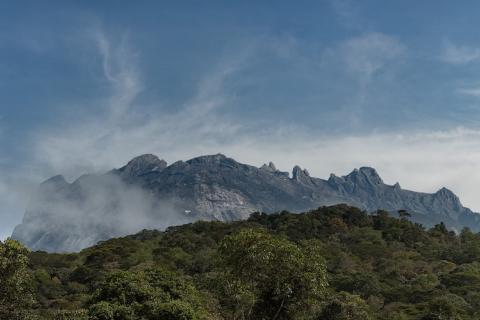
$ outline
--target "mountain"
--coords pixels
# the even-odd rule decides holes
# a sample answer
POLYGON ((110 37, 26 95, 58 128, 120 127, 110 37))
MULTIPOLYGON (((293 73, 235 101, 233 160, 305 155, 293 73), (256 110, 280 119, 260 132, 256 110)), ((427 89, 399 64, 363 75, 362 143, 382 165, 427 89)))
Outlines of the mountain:
POLYGON ((406 210, 412 215, 411 219, 428 227, 443 222, 450 228, 457 230, 467 226, 476 231, 480 230, 480 215, 463 206, 457 196, 445 187, 433 194, 416 192, 402 189, 399 184, 391 185, 385 184, 374 168, 365 167, 356 169, 346 176, 339 177, 333 174, 327 180, 311 177, 307 170, 295 165, 291 174, 278 170, 273 163, 257 167, 240 163, 221 154, 215 154, 169 164, 153 155, 143 155, 133 159, 125 166, 102 175, 85 175, 70 184, 60 175, 43 182, 29 204, 22 223, 15 228, 12 236, 34 250, 59 251, 76 251, 111 237, 127 235, 143 229, 163 229, 169 226, 200 220, 212 220, 227 221, 245 219, 253 212, 258 211, 270 213, 284 210, 300 212, 323 206, 344 203, 370 211, 382 209, 394 214, 399 210, 406 210))

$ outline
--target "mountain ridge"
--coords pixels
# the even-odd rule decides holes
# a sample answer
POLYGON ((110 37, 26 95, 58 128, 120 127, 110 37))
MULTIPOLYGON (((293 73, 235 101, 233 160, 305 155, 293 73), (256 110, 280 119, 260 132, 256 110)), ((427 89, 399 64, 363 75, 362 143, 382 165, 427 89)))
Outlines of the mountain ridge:
POLYGON ((222 154, 206 155, 170 164, 154 155, 146 154, 134 158, 124 166, 101 175, 85 175, 68 184, 62 176, 52 177, 41 184, 37 193, 27 208, 23 222, 15 228, 12 237, 23 242, 32 249, 51 251, 76 251, 104 239, 136 232, 142 229, 165 228, 171 225, 203 220, 231 221, 248 218, 255 211, 271 213, 286 210, 294 212, 302 212, 322 206, 344 203, 359 207, 370 212, 380 209, 395 213, 399 210, 407 210, 412 216, 412 220, 429 227, 441 222, 457 231, 466 226, 476 231, 480 229, 480 215, 463 206, 457 196, 445 187, 434 193, 418 192, 402 189, 399 183, 392 185, 385 184, 376 170, 370 167, 361 167, 344 176, 331 175, 327 180, 310 176, 309 171, 296 165, 290 174, 277 169, 273 162, 257 167, 241 163, 222 154))

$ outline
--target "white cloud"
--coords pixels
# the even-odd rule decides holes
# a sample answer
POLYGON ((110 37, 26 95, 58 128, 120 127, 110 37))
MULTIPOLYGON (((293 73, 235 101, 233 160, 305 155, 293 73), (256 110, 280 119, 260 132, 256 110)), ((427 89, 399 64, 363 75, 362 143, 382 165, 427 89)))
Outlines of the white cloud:
POLYGON ((449 63, 454 64, 460 65, 480 61, 480 48, 476 47, 462 46, 454 44, 449 41, 445 41, 444 50, 441 56, 442 60, 449 63))

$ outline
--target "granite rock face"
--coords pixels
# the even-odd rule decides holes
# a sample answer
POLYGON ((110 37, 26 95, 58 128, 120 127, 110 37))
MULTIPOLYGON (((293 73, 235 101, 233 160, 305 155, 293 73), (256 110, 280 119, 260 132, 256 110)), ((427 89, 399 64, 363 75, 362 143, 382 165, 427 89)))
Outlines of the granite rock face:
POLYGON ((113 170, 103 175, 86 175, 70 184, 61 176, 54 177, 41 184, 36 195, 32 200, 25 214, 23 222, 15 228, 12 237, 21 241, 32 249, 51 251, 76 251, 108 238, 136 232, 142 229, 165 228, 172 225, 200 220, 213 220, 228 221, 247 218, 252 212, 259 211, 270 213, 283 210, 298 212, 313 209, 320 206, 346 203, 371 211, 382 209, 394 214, 400 209, 406 210, 413 215, 411 219, 430 227, 442 221, 450 228, 457 230, 467 226, 476 231, 480 231, 480 215, 463 206, 457 196, 445 187, 432 194, 403 190, 399 184, 386 185, 374 168, 362 167, 341 178, 332 174, 328 180, 311 177, 307 170, 295 165, 291 174, 277 170, 272 162, 259 168, 238 162, 221 154, 198 157, 187 161, 179 161, 167 166, 166 162, 153 155, 143 155, 132 160, 122 168, 113 170))

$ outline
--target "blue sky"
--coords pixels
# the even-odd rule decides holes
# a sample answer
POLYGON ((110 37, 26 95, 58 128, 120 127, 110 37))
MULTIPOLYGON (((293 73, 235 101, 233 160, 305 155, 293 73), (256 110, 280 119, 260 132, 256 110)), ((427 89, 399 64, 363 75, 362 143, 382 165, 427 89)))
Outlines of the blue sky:
POLYGON ((388 184, 398 181, 406 188, 432 192, 443 186, 451 187, 471 209, 480 210, 475 188, 480 182, 480 66, 479 1, 367 1, 325 0, 321 1, 50 1, 13 1, 0 3, 0 219, 0 236, 4 237, 21 218, 27 204, 29 191, 42 180, 54 174, 63 173, 71 180, 86 172, 100 172, 120 165, 140 153, 155 153, 170 162, 202 154, 221 152, 255 166, 271 160, 285 171, 297 163, 319 177, 327 177, 330 172, 345 174, 355 167, 369 165, 376 167, 388 184))

